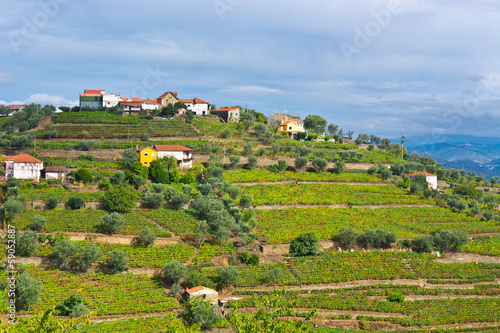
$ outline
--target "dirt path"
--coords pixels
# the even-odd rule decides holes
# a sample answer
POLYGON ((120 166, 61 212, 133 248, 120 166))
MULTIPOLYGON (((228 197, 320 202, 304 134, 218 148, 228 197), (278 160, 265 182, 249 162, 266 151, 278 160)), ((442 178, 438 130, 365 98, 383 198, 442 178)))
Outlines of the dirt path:
MULTIPOLYGON (((29 130, 28 131, 28 132, 32 132, 43 129, 47 126, 53 124, 50 115, 48 115, 43 118, 36 127, 29 130)), ((42 139, 41 141, 43 141, 42 139)))
POLYGON ((487 263, 500 264, 500 257, 490 256, 471 253, 455 253, 453 254, 446 254, 446 257, 442 258, 436 258, 435 260, 442 263, 470 263, 472 262, 477 263, 481 262, 482 263, 487 263))
POLYGON ((376 205, 369 205, 355 206, 344 204, 340 205, 263 205, 255 206, 254 209, 261 210, 265 209, 266 210, 278 209, 299 208, 309 208, 322 207, 339 209, 340 208, 346 208, 367 209, 376 209, 392 207, 410 208, 415 207, 436 207, 432 204, 424 204, 404 205, 398 204, 376 205))
MULTIPOLYGON (((63 233, 69 237, 73 241, 82 241, 87 240, 93 242, 101 243, 120 244, 127 244, 125 245, 133 244, 134 240, 138 236, 134 235, 108 235, 97 233, 90 233, 72 232, 58 231, 60 232, 47 233, 43 233, 45 236, 50 235, 54 236, 58 233, 63 233)), ((176 244, 182 241, 180 239, 177 235, 177 237, 167 238, 156 238, 155 245, 165 245, 176 244)))
POLYGON ((427 279, 409 280, 411 279, 396 279, 394 280, 362 280, 339 283, 305 285, 295 286, 283 286, 249 287, 241 288, 241 290, 256 291, 272 291, 276 289, 281 290, 287 290, 294 291, 299 290, 307 292, 312 290, 331 289, 342 289, 367 286, 384 285, 399 285, 418 286, 427 289, 474 289, 474 285, 485 284, 500 284, 500 278, 494 281, 471 284, 431 284, 427 282, 427 279))

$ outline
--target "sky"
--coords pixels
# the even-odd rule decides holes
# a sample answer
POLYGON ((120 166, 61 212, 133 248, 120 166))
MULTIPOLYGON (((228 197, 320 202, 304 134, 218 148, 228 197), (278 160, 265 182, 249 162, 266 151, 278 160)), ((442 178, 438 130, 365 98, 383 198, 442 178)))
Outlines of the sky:
POLYGON ((500 119, 500 2, 492 0, 356 0, 185 0, 181 1, 79 0, 3 0, 0 15, 0 104, 34 103, 72 106, 78 104, 78 96, 85 89, 101 89, 127 97, 156 98, 166 91, 177 91, 180 98, 199 98, 218 106, 244 105, 266 114, 283 113, 305 117, 310 114, 317 114, 347 130, 387 137, 423 135, 445 142, 446 135, 459 134, 482 136, 497 136, 500 119))

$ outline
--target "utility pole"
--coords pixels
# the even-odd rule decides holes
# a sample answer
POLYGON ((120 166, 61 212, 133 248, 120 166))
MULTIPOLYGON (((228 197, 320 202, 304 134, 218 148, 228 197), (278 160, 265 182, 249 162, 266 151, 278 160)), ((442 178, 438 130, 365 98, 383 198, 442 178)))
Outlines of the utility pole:
POLYGON ((401 135, 401 159, 405 158, 404 157, 404 149, 403 151, 404 144, 403 146, 405 137, 402 133, 401 135))

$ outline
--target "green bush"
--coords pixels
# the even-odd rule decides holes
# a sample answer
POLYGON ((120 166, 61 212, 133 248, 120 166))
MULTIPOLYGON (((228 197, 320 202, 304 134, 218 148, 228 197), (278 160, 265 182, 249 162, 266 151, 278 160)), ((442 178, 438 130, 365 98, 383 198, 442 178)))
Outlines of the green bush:
POLYGON ((72 196, 68 201, 68 206, 72 209, 74 210, 79 209, 84 205, 84 201, 81 197, 77 196, 72 196))
POLYGON ((315 233, 306 233, 300 235, 293 240, 290 246, 290 253, 294 255, 301 256, 315 255, 319 252, 318 239, 315 233))
POLYGON ((50 209, 54 209, 56 208, 58 204, 58 200, 55 198, 50 198, 48 201, 48 208, 50 209))
POLYGON ((82 168, 75 173, 75 179, 80 182, 87 183, 89 183, 93 181, 93 177, 92 173, 89 170, 82 168))
POLYGON ((391 295, 386 299, 390 302, 400 303, 404 303, 405 299, 404 295, 400 293, 395 293, 391 295))

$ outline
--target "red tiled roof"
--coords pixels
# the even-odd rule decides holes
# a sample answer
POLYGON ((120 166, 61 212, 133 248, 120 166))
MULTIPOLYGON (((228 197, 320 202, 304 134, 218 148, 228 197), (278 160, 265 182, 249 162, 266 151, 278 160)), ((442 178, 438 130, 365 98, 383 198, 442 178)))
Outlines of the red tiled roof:
POLYGON ((221 111, 225 112, 234 111, 238 111, 241 109, 239 108, 220 108, 222 109, 212 110, 213 111, 221 111))
POLYGON ((158 100, 159 100, 163 98, 170 93, 171 94, 175 97, 177 98, 177 92, 173 92, 167 91, 169 92, 166 92, 159 97, 158 96, 158 100))
POLYGON ((181 145, 155 145, 152 147, 158 151, 192 151, 194 150, 181 145))
POLYGON ((302 123, 302 121, 300 119, 290 118, 284 115, 283 115, 273 114, 275 115, 271 115, 279 118, 281 118, 283 120, 292 121, 302 123))
POLYGON ((180 102, 185 104, 188 103, 194 104, 194 100, 192 99, 179 99, 180 102))
POLYGON ((131 100, 134 102, 142 102, 144 101, 140 98, 138 97, 133 97, 131 100))
POLYGON ((192 294, 200 291, 204 289, 214 292, 216 292, 215 290, 201 286, 198 286, 190 289, 186 289, 186 291, 188 294, 192 294))
POLYGON ((9 106, 6 106, 12 110, 19 110, 25 106, 22 104, 20 105, 7 105, 9 106))
POLYGON ((161 103, 158 103, 158 101, 154 99, 145 99, 144 102, 146 104, 155 104, 159 105, 161 103))
POLYGON ((197 98, 194 98, 194 102, 198 104, 209 104, 209 103, 197 98))
POLYGON ((86 89, 85 88, 84 93, 89 94, 103 94, 101 93, 106 90, 102 89, 86 89))
POLYGON ((128 98, 121 97, 119 98, 123 101, 128 101, 128 98))
POLYGON ((415 172, 411 174, 407 175, 410 176, 415 176, 419 174, 425 175, 427 177, 437 177, 437 176, 426 172, 418 171, 420 172, 415 172))
POLYGON ((6 156, 4 157, 4 161, 12 161, 15 163, 43 163, 42 161, 35 158, 28 154, 21 154, 17 156, 6 156))

